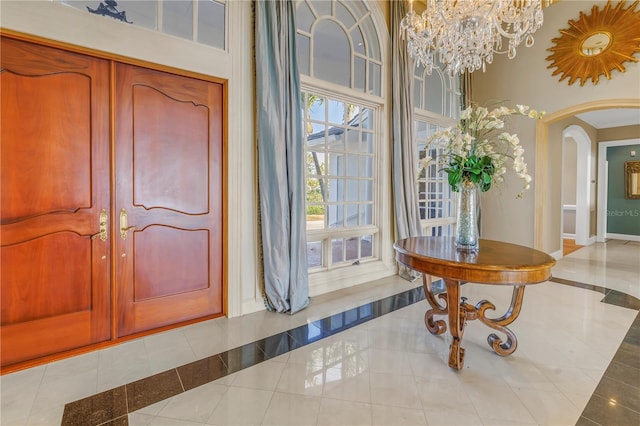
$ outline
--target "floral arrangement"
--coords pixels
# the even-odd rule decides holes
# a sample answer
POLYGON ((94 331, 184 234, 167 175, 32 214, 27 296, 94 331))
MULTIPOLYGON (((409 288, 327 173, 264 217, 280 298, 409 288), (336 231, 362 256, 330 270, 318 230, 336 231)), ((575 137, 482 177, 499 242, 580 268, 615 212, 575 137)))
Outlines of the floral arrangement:
MULTIPOLYGON (((429 139, 427 147, 435 145, 444 147, 444 155, 438 160, 448 175, 448 182, 453 191, 457 192, 460 184, 470 182, 477 184, 482 192, 488 191, 494 183, 502 182, 507 169, 507 165, 510 161, 514 171, 524 182, 522 191, 518 195, 519 199, 530 186, 531 178, 527 171, 527 166, 524 160, 524 151, 517 136, 500 130, 504 128, 506 116, 518 115, 536 119, 542 118, 545 113, 531 109, 527 106, 519 105, 514 108, 499 106, 491 110, 483 106, 472 105, 463 111, 458 125, 433 134, 429 139)), ((427 155, 420 160, 420 170, 427 167, 433 159, 427 155)))

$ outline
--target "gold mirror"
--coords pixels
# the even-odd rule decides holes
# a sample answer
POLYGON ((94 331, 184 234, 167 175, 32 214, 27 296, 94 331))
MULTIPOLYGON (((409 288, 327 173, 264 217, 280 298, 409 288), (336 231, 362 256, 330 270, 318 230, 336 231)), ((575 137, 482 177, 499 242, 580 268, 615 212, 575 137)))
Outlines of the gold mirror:
POLYGON ((640 161, 627 161, 624 166, 625 170, 625 179, 626 199, 640 199, 640 161))
POLYGON ((611 79, 611 72, 615 69, 621 72, 626 72, 622 62, 629 61, 638 62, 634 56, 635 52, 640 52, 640 11, 634 11, 639 2, 632 3, 628 8, 624 8, 625 2, 620 0, 614 8, 609 0, 603 10, 599 10, 597 4, 592 7, 590 16, 581 12, 578 20, 568 20, 569 28, 560 30, 561 37, 552 39, 554 46, 546 50, 554 52, 545 59, 552 62, 547 68, 557 68, 551 75, 562 74, 560 81, 569 78, 569 86, 579 79, 582 87, 590 77, 594 85, 598 83, 600 76, 604 74, 607 79, 611 79))

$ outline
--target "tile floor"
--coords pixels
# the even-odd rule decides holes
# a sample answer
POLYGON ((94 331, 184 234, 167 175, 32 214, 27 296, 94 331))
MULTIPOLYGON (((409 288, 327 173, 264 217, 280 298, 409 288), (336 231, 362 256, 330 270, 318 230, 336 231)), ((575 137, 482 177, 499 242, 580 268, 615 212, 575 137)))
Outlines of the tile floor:
MULTIPOLYGON (((518 337, 519 348, 510 356, 502 359, 490 350, 485 340, 490 330, 478 322, 469 322, 464 334, 465 368, 457 373, 447 366, 449 337, 429 335, 422 322, 427 306, 417 285, 394 277, 314 298, 310 307, 293 316, 262 312, 232 319, 221 318, 138 339, 117 346, 0 377, 1 397, 0 424, 8 426, 29 425, 61 425, 66 404, 65 424, 154 425, 308 424, 317 425, 427 425, 640 424, 640 322, 637 318, 640 293, 640 243, 613 241, 587 246, 558 261, 553 271, 556 281, 528 287, 519 319, 511 327, 518 337)), ((499 316, 510 301, 510 289, 474 284, 461 290, 472 302, 487 298, 496 304, 499 316)))

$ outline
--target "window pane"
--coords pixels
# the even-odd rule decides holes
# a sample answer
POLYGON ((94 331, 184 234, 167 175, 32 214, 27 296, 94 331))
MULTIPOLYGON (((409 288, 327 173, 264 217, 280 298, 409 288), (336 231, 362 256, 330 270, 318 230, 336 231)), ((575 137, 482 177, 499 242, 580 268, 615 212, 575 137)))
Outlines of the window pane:
POLYGON ((308 0, 308 1, 311 5, 315 11, 317 16, 319 17, 325 15, 331 15, 331 7, 332 3, 331 1, 321 0, 308 0))
POLYGON ((366 87, 365 85, 366 79, 366 61, 362 58, 356 56, 354 59, 354 78, 353 87, 362 91, 364 91, 366 87))
POLYGON ((307 257, 308 265, 310 268, 322 266, 322 243, 319 241, 312 242, 307 242, 307 257))
POLYGON ((443 77, 440 71, 436 69, 434 69, 431 76, 426 75, 425 79, 426 93, 425 100, 426 104, 425 109, 432 112, 443 115, 444 114, 443 107, 443 96, 444 90, 442 78, 443 77))
POLYGON ((371 235, 366 235, 368 236, 363 236, 360 238, 361 250, 361 258, 370 257, 371 257, 373 253, 372 249, 373 243, 373 236, 371 235))
POLYGON ((361 31, 359 27, 357 27, 352 30, 350 35, 351 35, 354 47, 355 52, 366 56, 365 45, 364 47, 364 42, 361 31))
POLYGON ((415 78, 414 83, 414 107, 417 108, 423 109, 422 100, 422 81, 415 78))
POLYGON ((362 23, 363 32, 367 38, 367 55, 371 58, 380 62, 381 56, 379 42, 376 30, 371 15, 369 15, 362 23))
POLYGON ((296 14, 296 22, 297 28, 306 32, 310 32, 312 23, 315 19, 309 7, 305 1, 301 1, 297 3, 296 14))
POLYGON ((359 156, 355 155, 348 155, 346 156, 347 160, 347 171, 346 175, 351 177, 355 177, 359 176, 359 156))
POLYGON ((369 85, 369 93, 370 93, 376 96, 381 96, 381 69, 380 65, 372 62, 370 62, 369 85))
POLYGON ((351 204, 346 206, 347 211, 347 215, 346 226, 358 226, 358 205, 356 204, 351 204))
POLYGON ((374 128, 374 118, 373 111, 370 109, 363 108, 361 112, 361 127, 364 129, 370 130, 374 128))
POLYGON ((344 102, 333 100, 328 100, 328 112, 329 116, 328 121, 335 124, 341 124, 344 122, 345 110, 345 106, 344 102))
POLYGON ((298 34, 296 36, 296 43, 297 61, 300 73, 304 75, 310 75, 310 41, 308 37, 304 35, 298 34))
POLYGON ((162 32, 191 40, 193 39, 193 5, 191 1, 168 0, 164 0, 162 4, 163 8, 162 14, 163 16, 163 21, 162 32))
MULTIPOLYGON (((157 30, 156 22, 157 18, 156 1, 134 0, 119 0, 116 6, 111 6, 110 12, 122 17, 128 22, 134 25, 154 30, 157 30)), ((97 10, 101 2, 93 0, 62 0, 62 3, 87 12, 89 7, 93 10, 97 10)))
POLYGON ((358 200, 358 180, 353 180, 349 179, 346 181, 347 185, 347 190, 345 199, 348 201, 357 202, 358 200))
POLYGON ((332 255, 332 263, 338 263, 343 262, 344 258, 343 241, 342 239, 333 239, 332 241, 331 239, 332 255))
POLYGON ((329 164, 330 164, 329 173, 327 173, 331 176, 344 176, 345 172, 344 155, 340 154, 330 153, 329 155, 330 159, 329 164))
POLYGON ((329 185, 328 190, 329 202, 340 202, 344 201, 344 179, 328 179, 329 185))
POLYGON ((373 223, 372 204, 364 204, 360 206, 360 224, 361 226, 366 225, 372 225, 373 223))
POLYGON ((347 29, 350 28, 356 24, 356 21, 352 15, 345 7, 342 3, 336 1, 335 6, 335 15, 338 19, 347 29))
POLYGON ((357 237, 353 237, 346 240, 346 260, 349 261, 354 260, 359 258, 359 254, 358 251, 359 247, 359 242, 357 237))
POLYGON ((360 200, 363 201, 373 201, 373 182, 370 180, 363 180, 361 181, 360 182, 360 200))
POLYGON ((351 79, 351 50, 346 35, 341 27, 332 21, 327 20, 323 20, 318 22, 314 30, 313 37, 313 76, 329 82, 332 82, 343 86, 350 87, 351 79))
POLYGON ((216 1, 206 0, 198 0, 198 42, 222 49, 225 49, 225 5, 216 1))
POLYGON ((328 228, 343 228, 343 204, 337 205, 330 205, 327 207, 328 213, 328 228))
POLYGON ((373 154, 374 150, 374 139, 372 134, 367 133, 363 133, 362 137, 363 143, 363 148, 365 153, 373 154))
POLYGON ((363 177, 371 178, 374 176, 373 163, 373 159, 371 156, 361 157, 361 163, 360 176, 363 177))

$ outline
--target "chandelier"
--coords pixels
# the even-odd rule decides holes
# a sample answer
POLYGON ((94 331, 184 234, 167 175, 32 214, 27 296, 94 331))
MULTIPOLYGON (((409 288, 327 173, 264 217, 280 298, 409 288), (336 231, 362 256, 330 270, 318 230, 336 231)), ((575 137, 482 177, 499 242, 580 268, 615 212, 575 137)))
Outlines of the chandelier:
MULTIPOLYGON (((426 68, 428 74, 431 74, 432 68, 437 65, 436 58, 443 64, 450 75, 460 74, 466 71, 472 72, 481 68, 485 71, 485 64, 492 63, 494 53, 506 53, 510 59, 516 57, 516 47, 524 40, 527 47, 534 45, 533 33, 543 24, 542 0, 426 0, 426 10, 420 15, 414 13, 411 0, 409 0, 410 10, 400 23, 400 31, 403 38, 407 40, 409 54, 426 68)), ((553 0, 544 0, 546 5, 553 0)))

